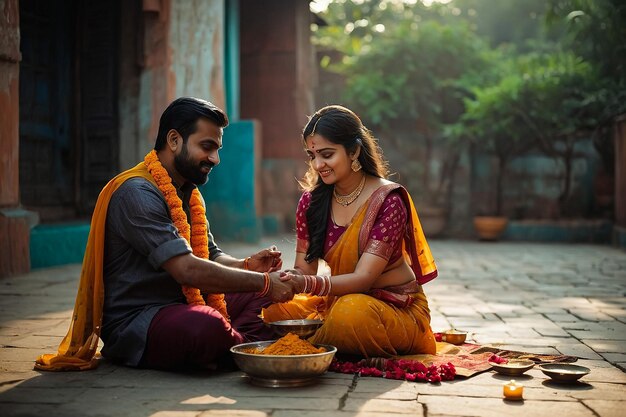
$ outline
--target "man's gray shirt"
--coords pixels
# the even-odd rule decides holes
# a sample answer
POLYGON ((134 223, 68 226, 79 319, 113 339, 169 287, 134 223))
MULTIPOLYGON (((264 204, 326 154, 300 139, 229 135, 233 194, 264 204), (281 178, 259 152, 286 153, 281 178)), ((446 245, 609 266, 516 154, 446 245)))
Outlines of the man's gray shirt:
MULTIPOLYGON (((152 319, 161 308, 174 304, 182 304, 186 302, 179 283, 161 267, 167 261, 176 256, 193 252, 186 240, 180 236, 170 217, 169 208, 160 190, 146 179, 138 177, 127 180, 114 193, 109 204, 107 214, 104 259, 104 285, 105 291, 101 337, 104 341, 103 356, 136 367, 140 362, 146 345, 148 330, 152 319)), ((189 199, 195 186, 187 182, 178 191, 189 220, 189 199)), ((211 261, 223 254, 214 242, 209 230, 209 249, 211 261)))

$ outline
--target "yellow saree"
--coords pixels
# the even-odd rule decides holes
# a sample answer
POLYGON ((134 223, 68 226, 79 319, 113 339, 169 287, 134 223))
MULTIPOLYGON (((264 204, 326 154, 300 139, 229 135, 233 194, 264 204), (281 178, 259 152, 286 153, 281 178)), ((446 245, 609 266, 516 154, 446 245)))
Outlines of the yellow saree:
MULTIPOLYGON (((386 357, 420 353, 435 354, 436 344, 430 325, 430 314, 426 297, 420 287, 416 286, 415 292, 409 295, 414 301, 408 306, 402 308, 365 294, 349 294, 338 297, 330 296, 324 297, 299 295, 287 303, 275 304, 263 310, 264 321, 269 322, 278 320, 308 318, 322 318, 325 324, 308 341, 336 346, 341 353, 355 354, 367 357, 386 357)), ((354 272, 379 210, 388 194, 395 189, 399 191, 410 214, 403 243, 404 258, 414 271, 418 283, 422 284, 436 277, 437 273, 436 267, 423 233, 413 202, 404 188, 397 184, 390 184, 380 187, 356 213, 352 222, 339 239, 325 255, 324 259, 329 265, 333 276, 354 272)))
POLYGON ((156 185, 144 162, 140 162, 137 166, 122 173, 115 177, 104 187, 99 196, 92 217, 91 226, 83 262, 79 286, 69 330, 59 346, 56 354, 45 354, 38 357, 34 367, 39 370, 54 371, 86 370, 95 368, 98 364, 96 352, 99 340, 102 321, 104 295, 103 272, 104 244, 107 209, 112 195, 127 179, 135 177, 142 177, 156 185))

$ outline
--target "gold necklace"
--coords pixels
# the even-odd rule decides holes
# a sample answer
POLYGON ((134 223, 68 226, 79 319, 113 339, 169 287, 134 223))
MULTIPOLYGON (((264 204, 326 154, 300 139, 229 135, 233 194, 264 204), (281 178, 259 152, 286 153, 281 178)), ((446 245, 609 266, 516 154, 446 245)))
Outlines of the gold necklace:
POLYGON ((356 189, 350 193, 346 195, 341 195, 337 193, 336 188, 333 189, 333 195, 336 201, 341 205, 345 207, 349 205, 355 201, 360 195, 364 187, 365 183, 365 174, 362 178, 356 189))

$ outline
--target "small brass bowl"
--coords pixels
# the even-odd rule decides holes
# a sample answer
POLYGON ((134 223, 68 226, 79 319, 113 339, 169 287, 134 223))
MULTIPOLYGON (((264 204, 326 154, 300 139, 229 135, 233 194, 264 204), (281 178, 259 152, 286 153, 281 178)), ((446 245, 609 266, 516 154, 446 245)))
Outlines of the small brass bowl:
POLYGON ((582 366, 570 364, 556 363, 551 364, 544 364, 537 367, 543 372, 543 373, 551 378, 554 382, 563 383, 573 383, 585 375, 590 374, 590 369, 582 366))
POLYGON ((299 319, 297 320, 285 320, 268 323, 268 326, 273 329, 276 334, 281 337, 289 333, 293 333, 297 335, 301 338, 306 338, 313 335, 322 325, 323 321, 319 320, 305 319, 299 319))
POLYGON ((512 376, 518 376, 523 374, 527 371, 534 367, 535 363, 530 360, 519 360, 513 359, 508 361, 508 363, 503 363, 499 364, 494 362, 488 362, 496 372, 503 375, 512 376))
POLYGON ((448 330, 442 334, 442 340, 449 343, 456 345, 462 345, 465 341, 467 337, 467 332, 463 331, 455 330, 448 330))

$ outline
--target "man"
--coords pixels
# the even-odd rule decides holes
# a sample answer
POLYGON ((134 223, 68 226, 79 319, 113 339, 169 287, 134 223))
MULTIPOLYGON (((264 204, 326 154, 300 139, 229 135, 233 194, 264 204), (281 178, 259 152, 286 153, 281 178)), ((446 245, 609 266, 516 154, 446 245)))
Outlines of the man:
POLYGON ((139 165, 115 177, 102 191, 94 212, 72 324, 56 355, 41 355, 35 367, 46 370, 91 369, 97 365, 94 355, 99 335, 104 341, 103 356, 126 365, 164 369, 199 368, 212 366, 237 343, 271 338, 271 334, 257 315, 273 301, 282 302, 292 299, 296 289, 293 281, 283 281, 278 270, 282 264, 279 252, 273 248, 263 250, 243 260, 234 258, 222 252, 215 243, 204 212, 204 202, 196 186, 205 183, 212 168, 219 164, 219 151, 222 147, 222 132, 229 122, 224 112, 209 102, 185 96, 172 102, 162 114, 154 148, 139 165))

